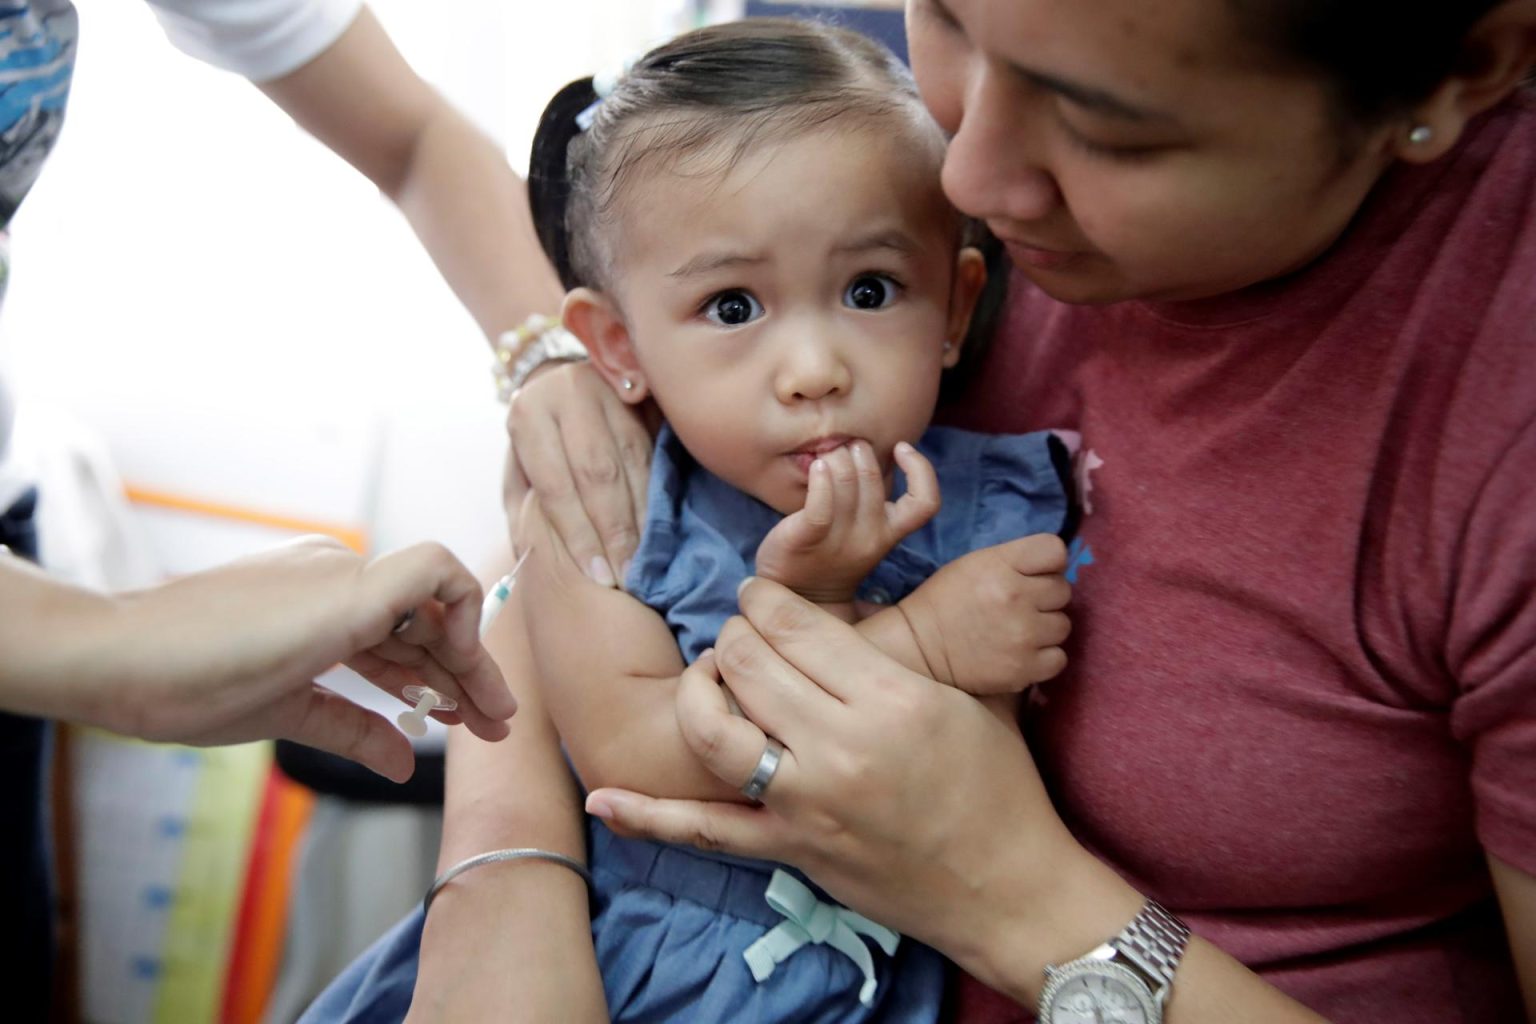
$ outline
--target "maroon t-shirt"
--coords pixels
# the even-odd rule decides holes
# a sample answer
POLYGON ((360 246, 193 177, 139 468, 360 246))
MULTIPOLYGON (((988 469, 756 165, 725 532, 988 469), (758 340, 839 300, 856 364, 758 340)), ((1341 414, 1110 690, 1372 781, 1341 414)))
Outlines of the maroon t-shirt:
MULTIPOLYGON (((1523 95, 1479 120, 1455 152, 1429 166, 1394 168, 1330 255, 1298 276, 1212 301, 1077 308, 1048 299, 1016 274, 1010 311, 980 381, 948 419, 977 430, 1018 431, 1065 425, 1082 432, 1077 472, 1088 508, 1072 558, 1076 583, 1070 668, 1025 713, 1033 749, 1065 821, 1084 844, 1204 936, 1337 1024, 1499 1024, 1524 1019, 1484 853, 1536 874, 1536 100, 1523 95)), ((1031 1018, 965 978, 954 1017, 969 1024, 1031 1018)))

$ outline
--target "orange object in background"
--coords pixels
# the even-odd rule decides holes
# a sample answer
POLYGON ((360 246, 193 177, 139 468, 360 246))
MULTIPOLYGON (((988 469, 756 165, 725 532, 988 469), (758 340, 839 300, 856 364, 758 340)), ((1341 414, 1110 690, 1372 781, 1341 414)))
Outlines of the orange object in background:
POLYGON ((251 852, 227 966, 219 1021, 223 1024, 260 1024, 280 967, 296 861, 305 828, 312 813, 315 797, 308 789, 288 779, 274 764, 269 772, 252 841, 251 852))
POLYGON ((295 534, 324 534, 334 538, 360 554, 366 554, 369 546, 366 531, 354 527, 316 521, 259 510, 233 504, 190 497, 128 484, 124 489, 128 499, 136 505, 153 507, 249 524, 295 534))

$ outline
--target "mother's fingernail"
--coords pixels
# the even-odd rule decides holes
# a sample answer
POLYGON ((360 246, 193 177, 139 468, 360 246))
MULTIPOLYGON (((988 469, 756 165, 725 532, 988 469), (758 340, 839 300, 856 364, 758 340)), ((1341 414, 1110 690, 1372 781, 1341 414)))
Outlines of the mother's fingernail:
POLYGON ((606 587, 613 587, 615 583, 614 576, 607 560, 599 556, 595 556, 588 565, 588 572, 590 577, 599 584, 606 587))
POLYGON ((604 821, 611 821, 615 812, 610 798, 605 794, 599 792, 588 795, 585 807, 587 813, 604 821))
POLYGON ((738 599, 744 589, 756 578, 752 576, 747 576, 738 584, 738 599))

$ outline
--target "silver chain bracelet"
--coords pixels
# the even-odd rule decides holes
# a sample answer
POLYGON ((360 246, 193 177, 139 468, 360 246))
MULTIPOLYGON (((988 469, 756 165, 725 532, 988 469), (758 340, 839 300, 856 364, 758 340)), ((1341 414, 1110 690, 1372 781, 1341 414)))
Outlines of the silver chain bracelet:
POLYGON ((425 895, 423 902, 423 914, 428 911, 435 897, 444 886, 458 876, 476 867, 504 861, 527 860, 541 860, 563 865, 580 875, 590 890, 594 884, 591 874, 580 861, 558 852, 535 848, 510 848, 486 852, 466 859, 452 866, 436 878, 425 895))

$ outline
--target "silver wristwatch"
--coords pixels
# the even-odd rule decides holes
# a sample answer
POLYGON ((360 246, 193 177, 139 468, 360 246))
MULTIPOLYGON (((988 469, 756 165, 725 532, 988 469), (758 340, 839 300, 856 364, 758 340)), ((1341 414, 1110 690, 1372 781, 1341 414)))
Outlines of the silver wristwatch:
POLYGON ((1191 934, 1186 926, 1158 904, 1150 900, 1120 934, 1081 957, 1060 966, 1046 966, 1046 980, 1038 1012, 1038 1024, 1160 1024, 1175 972, 1191 934))

